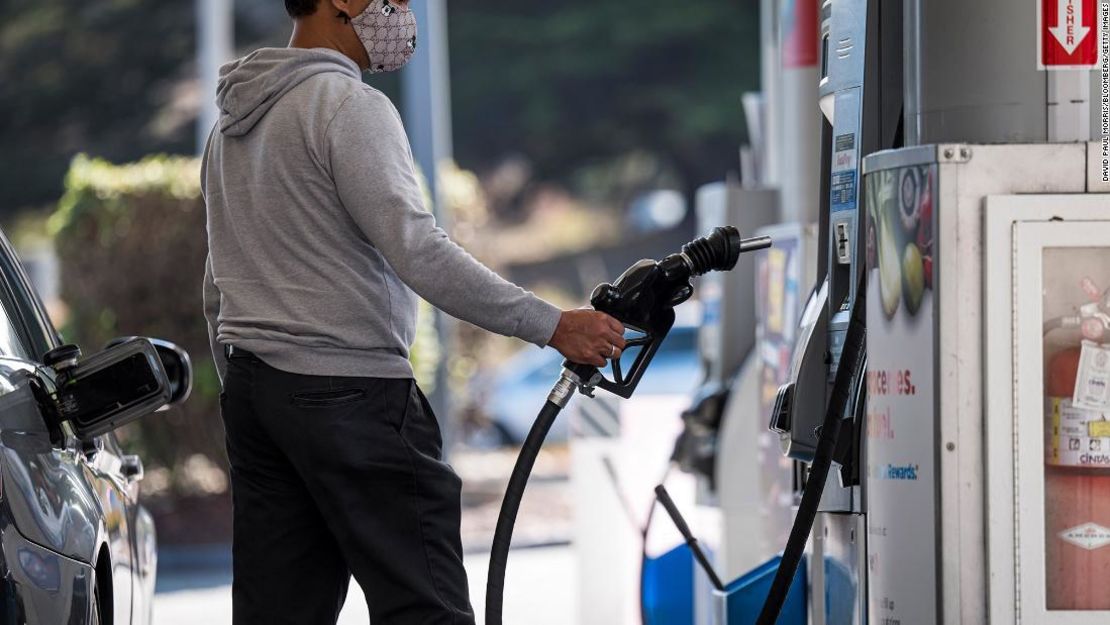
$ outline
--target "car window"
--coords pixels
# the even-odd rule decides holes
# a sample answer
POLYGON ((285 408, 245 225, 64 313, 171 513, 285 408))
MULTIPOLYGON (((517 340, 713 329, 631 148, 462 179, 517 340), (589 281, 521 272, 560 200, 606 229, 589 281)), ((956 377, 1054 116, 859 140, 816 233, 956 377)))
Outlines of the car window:
POLYGON ((0 290, 7 319, 7 326, 15 331, 25 348, 28 360, 39 360, 47 352, 61 343, 54 327, 49 320, 41 303, 7 238, 0 231, 0 272, 3 284, 0 290))
POLYGON ((11 308, 11 302, 6 289, 2 289, 3 293, 0 293, 0 327, 0 355, 30 361, 34 359, 32 353, 26 346, 20 332, 8 312, 11 308))

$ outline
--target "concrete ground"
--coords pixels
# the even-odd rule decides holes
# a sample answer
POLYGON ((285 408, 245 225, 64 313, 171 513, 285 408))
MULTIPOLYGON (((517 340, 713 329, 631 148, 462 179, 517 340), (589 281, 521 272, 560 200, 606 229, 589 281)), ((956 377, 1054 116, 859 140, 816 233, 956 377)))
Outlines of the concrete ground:
MULTIPOLYGON (((507 575, 504 619, 507 624, 550 625, 573 625, 576 617, 574 554, 570 546, 515 549, 510 557, 507 575)), ((160 574, 159 589, 155 597, 154 620, 155 625, 227 625, 231 623, 231 596, 229 564, 226 554, 217 549, 205 554, 204 550, 191 553, 192 562, 184 561, 160 574)), ((475 553, 466 555, 465 562, 471 586, 471 598, 479 623, 483 623, 485 583, 489 560, 489 553, 475 553)), ((369 621, 365 600, 360 588, 352 581, 346 604, 339 620, 340 625, 366 625, 369 621)))
MULTIPOLYGON (((568 477, 569 453, 565 447, 553 446, 540 454, 521 508, 512 541, 515 548, 510 557, 506 583, 505 622, 511 625, 572 625, 575 621, 575 557, 570 545, 572 513, 568 477)), ((155 625, 229 625, 231 621, 231 557, 228 543, 205 545, 160 545, 158 575, 154 609, 155 625)), ((491 541, 506 483, 517 455, 514 448, 496 451, 455 453, 451 461, 464 481, 461 535, 477 623, 483 623, 485 587, 491 541)), ((340 621, 342 625, 368 624, 367 608, 361 590, 353 580, 340 621)), ((230 510, 217 513, 204 509, 204 517, 192 522, 211 525, 212 515, 230 516, 230 510)), ((161 520, 187 526, 188 518, 180 512, 161 520)), ((159 528, 160 538, 173 534, 169 526, 159 528)))

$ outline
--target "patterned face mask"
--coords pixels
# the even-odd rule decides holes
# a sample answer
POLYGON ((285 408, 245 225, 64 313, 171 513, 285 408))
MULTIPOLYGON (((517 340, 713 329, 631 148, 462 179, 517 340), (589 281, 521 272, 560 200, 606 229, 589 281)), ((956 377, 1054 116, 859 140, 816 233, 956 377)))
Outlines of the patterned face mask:
POLYGON ((416 23, 415 16, 409 8, 396 6, 388 0, 372 0, 369 6, 361 13, 352 19, 351 23, 368 54, 370 64, 366 71, 370 73, 382 73, 399 69, 407 63, 415 51, 416 45, 416 23))

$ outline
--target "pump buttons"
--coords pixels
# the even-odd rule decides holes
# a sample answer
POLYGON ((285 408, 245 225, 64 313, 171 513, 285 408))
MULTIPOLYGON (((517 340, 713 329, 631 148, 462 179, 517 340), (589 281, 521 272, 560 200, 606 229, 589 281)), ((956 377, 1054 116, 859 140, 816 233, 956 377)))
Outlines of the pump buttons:
POLYGON ((838 263, 846 265, 851 263, 851 240, 848 221, 840 221, 835 224, 835 240, 836 256, 838 263))

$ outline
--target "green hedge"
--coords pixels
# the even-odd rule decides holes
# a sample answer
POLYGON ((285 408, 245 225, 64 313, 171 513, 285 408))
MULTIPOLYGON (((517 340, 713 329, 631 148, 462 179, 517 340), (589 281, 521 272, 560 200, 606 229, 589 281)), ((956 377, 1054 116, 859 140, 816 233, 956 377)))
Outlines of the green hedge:
POLYGON ((65 179, 65 192, 49 222, 60 264, 60 294, 69 311, 62 331, 68 341, 78 343, 86 353, 95 352, 114 336, 139 335, 168 339, 187 349, 193 359, 195 378, 193 395, 184 406, 145 417, 119 433, 126 446, 142 453, 149 467, 171 469, 171 487, 180 492, 189 483, 182 468, 197 453, 224 468, 223 431, 218 412, 219 383, 208 347, 206 326, 202 312, 201 288, 206 252, 205 209, 200 196, 198 160, 180 157, 152 156, 134 164, 118 165, 80 155, 74 159, 65 179))

